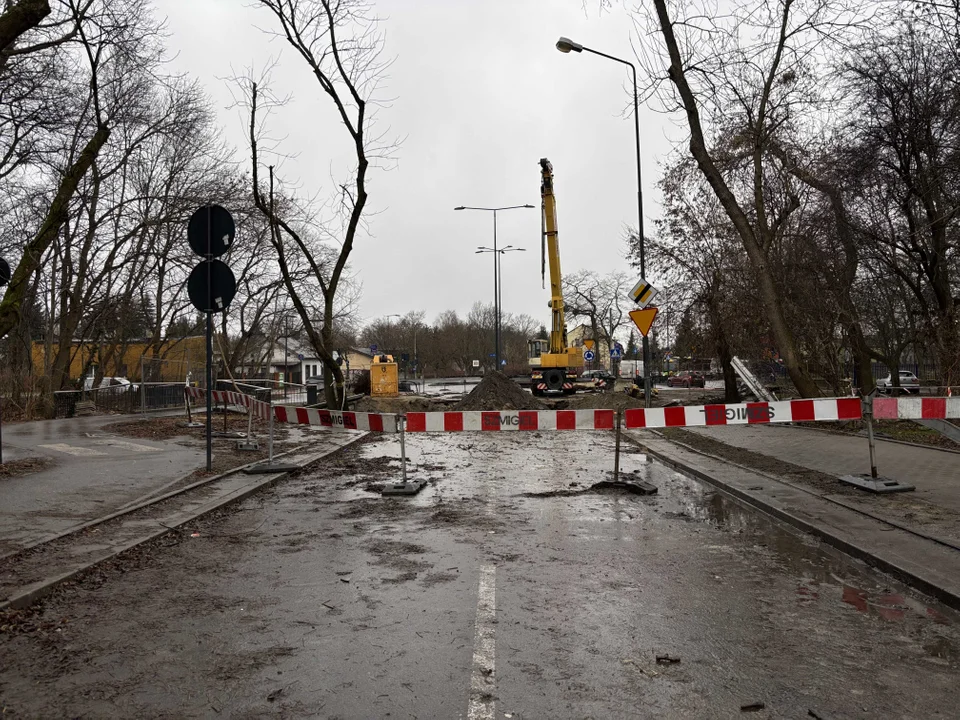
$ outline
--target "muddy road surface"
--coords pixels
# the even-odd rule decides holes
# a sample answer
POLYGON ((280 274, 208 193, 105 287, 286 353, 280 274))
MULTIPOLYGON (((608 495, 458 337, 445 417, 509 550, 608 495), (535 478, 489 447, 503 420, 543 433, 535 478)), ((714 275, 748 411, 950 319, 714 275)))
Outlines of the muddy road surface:
POLYGON ((753 513, 627 447, 623 469, 660 487, 657 496, 590 490, 612 466, 612 436, 600 433, 480 433, 408 436, 412 477, 430 481, 427 489, 414 498, 380 498, 377 488, 399 479, 399 442, 393 437, 359 443, 320 466, 111 564, 51 598, 37 610, 0 617, 0 704, 6 717, 297 718, 918 718, 955 717, 960 674, 958 615, 837 553, 753 513))

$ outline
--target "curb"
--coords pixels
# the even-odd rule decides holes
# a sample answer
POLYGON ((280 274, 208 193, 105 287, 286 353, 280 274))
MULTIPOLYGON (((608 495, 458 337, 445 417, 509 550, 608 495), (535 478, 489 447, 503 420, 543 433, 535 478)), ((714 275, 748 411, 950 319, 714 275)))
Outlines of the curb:
MULTIPOLYGON (((960 610, 960 592, 946 588, 920 575, 831 532, 822 526, 811 523, 786 510, 774 506, 718 478, 658 450, 652 449, 639 438, 629 438, 648 454, 666 465, 715 487, 758 511, 814 536, 848 555, 888 574, 956 610, 960 610)), ((704 457, 711 457, 692 449, 690 450, 704 457)), ((666 442, 674 442, 656 433, 666 442)), ((715 459, 728 465, 723 459, 715 459)))
MULTIPOLYGON (((28 586, 18 594, 10 596, 0 604, 0 610, 25 608, 53 592, 59 585, 81 575, 99 564, 118 556, 138 546, 155 540, 205 515, 238 501, 243 500, 261 490, 289 477, 290 471, 278 473, 264 476, 229 494, 217 499, 197 512, 115 548, 92 560, 57 576, 46 578, 28 586)), ((312 457, 297 469, 301 469, 323 458, 341 451, 366 437, 369 433, 365 433, 344 444, 312 457)), ((237 468, 214 478, 204 479, 203 484, 240 472, 243 468, 237 468)), ((131 508, 119 514, 131 512, 138 508, 131 508)), ((183 492, 186 488, 173 494, 183 492)))

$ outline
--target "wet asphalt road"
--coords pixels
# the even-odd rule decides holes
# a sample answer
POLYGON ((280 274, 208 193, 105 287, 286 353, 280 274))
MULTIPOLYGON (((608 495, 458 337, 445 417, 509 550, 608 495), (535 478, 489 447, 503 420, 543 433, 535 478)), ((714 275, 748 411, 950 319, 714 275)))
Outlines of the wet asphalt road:
POLYGON ((17 659, 0 669, 0 699, 13 717, 124 717, 525 718, 706 718, 749 717, 898 718, 956 717, 960 638, 957 615, 832 551, 794 534, 634 452, 623 457, 623 466, 661 487, 656 498, 583 491, 613 464, 608 434, 501 433, 410 437, 416 476, 432 482, 418 498, 382 499, 367 489, 398 478, 396 438, 362 445, 363 461, 342 460, 250 499, 224 518, 200 522, 197 536, 133 559, 47 604, 34 633, 0 636, 0 656, 17 659), (765 708, 744 715, 741 706, 755 703, 765 708), (657 655, 668 655, 680 662, 659 665, 657 655))

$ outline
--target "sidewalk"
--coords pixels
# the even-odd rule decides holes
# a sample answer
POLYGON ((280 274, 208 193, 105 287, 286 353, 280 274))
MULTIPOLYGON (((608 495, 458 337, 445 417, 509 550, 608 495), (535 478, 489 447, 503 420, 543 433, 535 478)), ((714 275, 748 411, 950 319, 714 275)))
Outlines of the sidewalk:
POLYGON ((960 454, 877 440, 877 461, 880 474, 916 485, 916 491, 878 496, 838 482, 840 475, 870 472, 867 439, 790 426, 740 425, 647 431, 629 431, 628 436, 635 438, 651 455, 708 482, 782 520, 816 536, 867 563, 880 568, 955 607, 960 607, 960 454))
MULTIPOLYGON (((902 524, 917 532, 960 546, 960 453, 881 440, 875 441, 878 474, 914 485, 916 491, 879 496, 832 481, 840 475, 870 473, 868 439, 860 437, 835 434, 793 426, 749 425, 689 429, 692 434, 818 472, 830 477, 809 480, 809 484, 822 495, 845 502, 888 521, 902 524)), ((733 461, 755 467, 750 461, 742 462, 734 456, 733 461)), ((807 479, 800 475, 801 483, 807 479)))
MULTIPOLYGON (((696 433, 724 443, 756 452, 811 469, 837 476, 870 472, 868 441, 865 437, 842 435, 792 426, 717 426, 693 429, 696 433)), ((877 438, 876 443, 876 456, 879 475, 913 484, 917 487, 916 495, 937 504, 960 512, 960 453, 887 441, 877 438)))
POLYGON ((206 454, 200 449, 186 447, 177 443, 128 438, 105 431, 102 427, 128 419, 135 420, 140 416, 105 415, 11 424, 3 427, 3 459, 7 462, 27 457, 46 457, 53 463, 48 469, 27 475, 0 479, 0 556, 13 551, 25 544, 62 531, 80 522, 102 516, 189 473, 203 464, 206 454))

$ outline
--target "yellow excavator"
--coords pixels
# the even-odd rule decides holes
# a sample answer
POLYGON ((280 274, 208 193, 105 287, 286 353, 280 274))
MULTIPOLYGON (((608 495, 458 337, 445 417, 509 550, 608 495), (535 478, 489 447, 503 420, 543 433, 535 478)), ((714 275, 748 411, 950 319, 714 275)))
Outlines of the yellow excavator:
POLYGON ((573 394, 576 390, 577 374, 584 366, 584 359, 580 348, 568 346, 562 289, 556 207, 553 185, 553 168, 548 159, 540 159, 541 172, 542 224, 543 253, 549 262, 551 298, 549 304, 552 311, 552 324, 548 340, 536 339, 528 342, 529 363, 532 367, 531 376, 531 388, 534 395, 557 394, 573 394))

